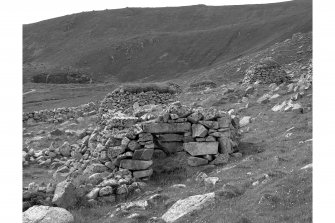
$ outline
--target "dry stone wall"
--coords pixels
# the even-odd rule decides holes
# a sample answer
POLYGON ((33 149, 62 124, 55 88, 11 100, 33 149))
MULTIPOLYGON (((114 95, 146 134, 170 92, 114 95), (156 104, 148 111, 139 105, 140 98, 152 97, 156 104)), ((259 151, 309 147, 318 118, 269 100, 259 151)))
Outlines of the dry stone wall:
POLYGON ((45 122, 49 122, 54 123, 62 122, 69 119, 74 118, 78 118, 78 117, 94 115, 96 113, 97 107, 95 103, 94 102, 90 102, 86 104, 85 104, 75 107, 68 107, 58 108, 51 110, 42 110, 30 112, 24 112, 23 115, 23 123, 45 122))
POLYGON ((136 93, 132 93, 118 89, 107 95, 100 103, 99 113, 105 113, 109 110, 119 110, 124 111, 133 107, 134 103, 136 103, 140 106, 151 104, 155 105, 160 104, 167 104, 172 102, 175 94, 165 93, 160 93, 155 91, 151 91, 136 93))

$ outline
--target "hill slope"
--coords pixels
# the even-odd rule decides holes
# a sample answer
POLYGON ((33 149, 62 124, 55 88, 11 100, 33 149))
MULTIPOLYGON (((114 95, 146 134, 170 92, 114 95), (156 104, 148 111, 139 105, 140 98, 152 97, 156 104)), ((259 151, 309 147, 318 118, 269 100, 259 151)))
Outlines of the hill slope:
POLYGON ((33 75, 43 72, 51 73, 64 68, 81 70, 90 73, 95 81, 143 81, 164 80, 180 77, 185 72, 211 66, 218 62, 226 62, 249 53, 255 52, 281 40, 291 37, 293 33, 310 31, 312 27, 312 7, 311 0, 305 1, 296 1, 262 5, 224 6, 215 7, 202 5, 182 7, 160 8, 130 8, 92 12, 85 12, 61 17, 23 26, 23 42, 24 80, 29 81, 33 75))

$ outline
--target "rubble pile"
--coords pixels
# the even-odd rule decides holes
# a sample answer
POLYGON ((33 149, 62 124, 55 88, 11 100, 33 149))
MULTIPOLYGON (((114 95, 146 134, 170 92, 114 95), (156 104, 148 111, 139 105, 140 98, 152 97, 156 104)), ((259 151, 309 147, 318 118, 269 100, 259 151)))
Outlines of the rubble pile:
POLYGON ((287 74, 280 64, 276 62, 273 58, 269 57, 266 58, 262 59, 259 64, 252 65, 252 66, 247 69, 243 82, 245 84, 251 84, 257 81, 261 84, 267 84, 274 83, 279 84, 290 81, 290 76, 288 75, 287 74))
POLYGON ((76 118, 84 116, 88 116, 96 114, 96 109, 97 111, 96 104, 93 102, 88 102, 90 103, 79 105, 81 106, 73 107, 68 107, 58 108, 51 110, 46 110, 48 109, 38 111, 28 112, 23 113, 23 123, 47 122, 52 123, 60 123, 64 121, 72 118, 76 118))

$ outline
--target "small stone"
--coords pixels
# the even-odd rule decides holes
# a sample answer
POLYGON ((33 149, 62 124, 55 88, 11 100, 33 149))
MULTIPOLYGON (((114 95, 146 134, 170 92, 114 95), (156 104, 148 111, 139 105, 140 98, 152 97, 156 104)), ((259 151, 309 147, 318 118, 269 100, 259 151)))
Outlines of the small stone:
POLYGON ((128 190, 127 185, 123 184, 124 185, 121 185, 117 188, 116 193, 117 194, 119 195, 128 193, 128 190))

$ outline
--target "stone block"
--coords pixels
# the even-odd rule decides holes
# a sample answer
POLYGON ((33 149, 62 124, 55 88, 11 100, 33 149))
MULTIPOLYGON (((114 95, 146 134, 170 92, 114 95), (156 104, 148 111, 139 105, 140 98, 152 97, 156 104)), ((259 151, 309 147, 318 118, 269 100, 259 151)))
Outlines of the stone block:
POLYGON ((136 150, 133 155, 132 159, 137 160, 151 160, 152 158, 152 154, 153 156, 154 149, 138 149, 140 150, 136 150))
POLYGON ((186 151, 193 156, 203 155, 212 154, 217 154, 218 152, 218 142, 191 142, 187 143, 184 143, 184 150, 186 151))
POLYGON ((205 137, 207 135, 208 131, 203 125, 199 124, 192 124, 192 136, 193 138, 198 137, 205 137))
POLYGON ((151 168, 147 170, 135 171, 133 173, 134 178, 138 178, 137 179, 151 176, 153 173, 153 168, 152 170, 151 168))

